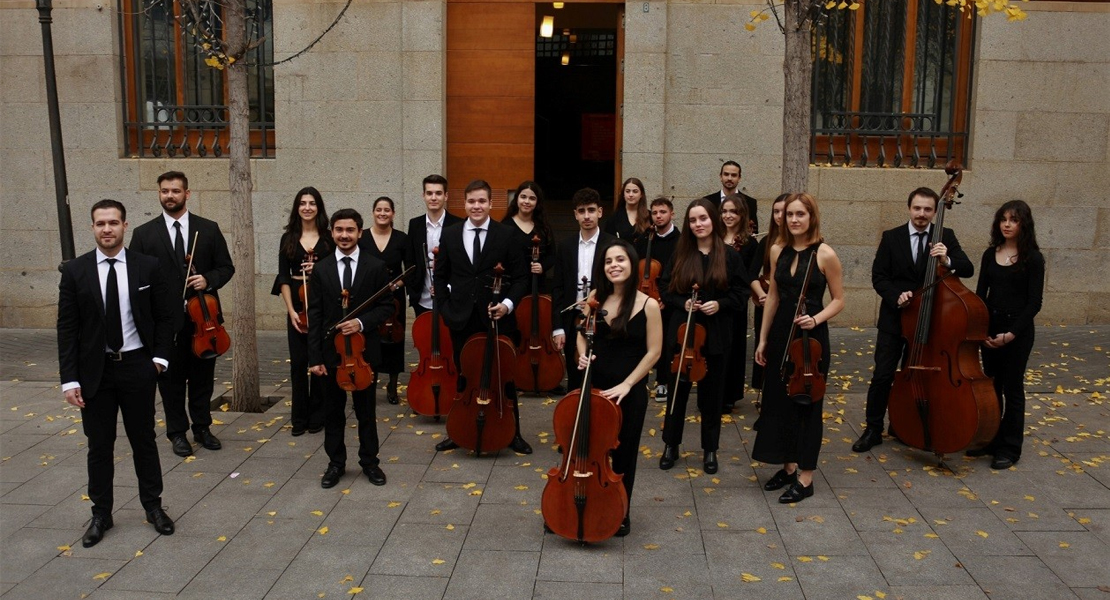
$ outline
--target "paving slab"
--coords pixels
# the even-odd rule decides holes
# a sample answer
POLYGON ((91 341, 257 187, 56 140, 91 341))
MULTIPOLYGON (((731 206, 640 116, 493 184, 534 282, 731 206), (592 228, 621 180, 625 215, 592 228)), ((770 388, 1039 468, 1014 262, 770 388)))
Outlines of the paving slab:
POLYGON ((469 551, 475 551, 484 549, 523 552, 538 552, 547 541, 543 529, 543 516, 536 513, 540 505, 506 504, 487 503, 483 502, 478 506, 470 521, 470 529, 463 549, 469 551))
POLYGON ((1033 556, 990 556, 979 555, 963 558, 961 563, 982 590, 993 600, 1059 600, 1074 599, 1075 595, 1040 558, 1033 556))
POLYGON ((444 600, 484 600, 490 598, 495 598, 507 600, 532 598, 540 556, 540 552, 527 552, 468 550, 464 548, 459 557, 444 595, 444 600))
POLYGON ((374 575, 399 575, 437 577, 445 577, 452 576, 458 560, 460 552, 469 528, 465 526, 456 526, 451 529, 435 524, 413 523, 402 523, 395 527, 369 571, 374 575))
MULTIPOLYGON (((220 541, 214 536, 199 539, 175 535, 158 537, 142 550, 141 555, 131 557, 127 564, 101 588, 119 591, 177 594, 183 590, 216 556, 227 545, 227 541, 220 541)), ((106 546, 110 540, 106 539, 93 548, 106 546)))

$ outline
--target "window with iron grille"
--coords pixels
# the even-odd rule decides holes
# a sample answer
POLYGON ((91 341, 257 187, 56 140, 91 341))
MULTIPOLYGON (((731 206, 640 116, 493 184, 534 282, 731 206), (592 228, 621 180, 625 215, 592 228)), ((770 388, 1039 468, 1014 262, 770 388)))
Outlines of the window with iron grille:
MULTIPOLYGON (((226 155, 229 141, 226 73, 207 64, 179 0, 121 0, 121 67, 125 109, 125 155, 131 157, 217 158, 226 155)), ((242 58, 249 66, 249 109, 251 157, 256 158, 274 158, 274 78, 272 64, 273 50, 272 0, 247 0, 248 39, 261 41, 242 58)), ((212 26, 214 36, 222 37, 222 9, 219 2, 200 2, 201 18, 212 26)))
POLYGON ((865 3, 859 11, 834 10, 814 31, 813 44, 814 51, 811 162, 817 164, 864 166, 941 168, 951 158, 966 164, 970 116, 969 98, 975 18, 957 7, 926 0, 887 0, 865 3))
POLYGON ((549 38, 537 37, 536 54, 537 58, 560 58, 564 53, 568 53, 572 58, 613 56, 616 49, 616 34, 611 30, 599 30, 575 29, 573 33, 561 35, 556 34, 549 38))

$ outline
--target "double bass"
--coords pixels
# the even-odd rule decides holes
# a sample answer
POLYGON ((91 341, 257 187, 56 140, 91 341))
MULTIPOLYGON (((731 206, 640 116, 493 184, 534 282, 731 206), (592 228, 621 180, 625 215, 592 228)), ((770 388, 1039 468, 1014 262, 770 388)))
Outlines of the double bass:
POLYGON ((619 407, 592 388, 593 342, 597 318, 603 315, 596 299, 592 298, 587 303, 591 310, 582 328, 587 345, 587 363, 581 388, 566 395, 555 407, 553 424, 556 440, 563 452, 560 466, 549 471, 541 502, 541 511, 546 526, 557 535, 580 542, 599 542, 611 537, 617 533, 628 510, 628 499, 622 476, 613 472, 609 454, 617 447, 622 415, 619 407))
MULTIPOLYGON (((448 413, 449 403, 457 389, 458 371, 454 361, 450 331, 440 315, 438 302, 433 285, 431 291, 432 309, 419 315, 414 321, 412 327, 412 338, 420 357, 417 367, 411 372, 407 392, 407 399, 412 410, 418 414, 438 418, 448 413)), ((438 247, 432 250, 432 258, 428 267, 430 274, 434 269, 434 263, 439 251, 438 247)))
MULTIPOLYGON (((465 343, 460 353, 459 366, 466 380, 466 387, 455 400, 447 418, 446 430, 451 440, 460 446, 476 453, 495 452, 508 446, 513 440, 516 430, 514 405, 506 396, 513 384, 512 378, 515 350, 509 338, 498 335, 498 322, 490 318, 488 332, 474 334, 465 343)), ((504 270, 499 262, 494 269, 492 292, 494 298, 500 297, 504 270)))
POLYGON ((650 229, 646 246, 645 257, 640 260, 639 269, 639 276, 637 284, 637 289, 649 296, 658 302, 661 301, 661 296, 658 286, 658 279, 662 271, 662 266, 659 261, 651 258, 652 250, 652 242, 657 233, 654 224, 650 229))
MULTIPOLYGON (((213 359, 227 352, 230 347, 230 338, 226 330, 219 321, 220 306, 216 297, 206 293, 202 290, 195 290, 195 295, 185 300, 185 311, 194 326, 192 345, 192 351, 195 356, 201 359, 213 359)), ((184 298, 188 290, 188 277, 197 275, 193 259, 193 253, 186 256, 188 262, 186 284, 182 294, 184 298)), ((191 248, 195 248, 200 232, 195 232, 191 248)))
MULTIPOLYGON (((824 397, 826 388, 826 375, 820 372, 819 363, 823 353, 822 345, 816 338, 810 337, 809 330, 801 329, 801 335, 795 340, 798 327, 794 321, 787 337, 790 341, 785 350, 780 369, 780 376, 787 385, 787 394, 795 403, 805 405, 820 401, 824 397)), ((794 318, 806 315, 806 299, 810 282, 817 260, 817 246, 810 252, 794 318)))
MULTIPOLYGON (((517 389, 539 392, 556 388, 562 379, 565 368, 563 352, 555 349, 552 338, 553 327, 551 314, 552 301, 549 295, 539 293, 539 284, 540 274, 532 273, 531 295, 524 297, 515 312, 519 331, 523 332, 520 343, 516 350, 514 377, 517 389)), ((532 238, 532 251, 531 258, 533 263, 539 262, 541 238, 535 234, 532 238)))
MULTIPOLYGON (((914 291, 911 301, 902 311, 902 333, 908 345, 905 363, 896 374, 888 404, 891 426, 899 438, 909 446, 942 455, 984 445, 994 438, 1000 423, 1000 409, 991 379, 983 372, 979 358, 979 346, 988 336, 989 313, 984 302, 933 257, 929 255, 923 288, 914 291)), ((954 205, 962 175, 962 167, 952 161, 944 170, 950 177, 942 190, 930 239, 930 246, 942 242, 945 213, 954 205)))
POLYGON ((692 288, 686 322, 678 326, 677 338, 681 348, 672 361, 671 370, 675 375, 674 386, 670 389, 671 397, 668 403, 668 414, 673 413, 674 399, 677 394, 679 381, 684 377, 692 383, 702 380, 707 375, 707 364, 705 356, 702 351, 706 338, 706 332, 704 326, 693 322, 693 316, 699 301, 699 286, 695 283, 692 288))

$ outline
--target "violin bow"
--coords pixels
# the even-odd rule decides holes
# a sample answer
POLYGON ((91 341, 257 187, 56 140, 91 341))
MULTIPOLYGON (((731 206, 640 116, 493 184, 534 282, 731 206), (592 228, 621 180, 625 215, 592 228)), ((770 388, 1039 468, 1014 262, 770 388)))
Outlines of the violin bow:
MULTIPOLYGON (((193 263, 194 253, 190 252, 188 255, 188 264, 186 270, 185 282, 182 293, 182 299, 184 300, 187 293, 189 274, 193 269, 193 263)), ((199 231, 194 232, 194 237, 192 245, 190 246, 190 250, 195 250, 196 245, 199 235, 199 231)))
POLYGON ((325 336, 332 334, 340 323, 350 319, 360 313, 387 293, 392 293, 398 286, 396 285, 407 276, 415 268, 415 264, 407 268, 399 275, 354 309, 347 312, 343 319, 329 327, 325 332, 325 336))

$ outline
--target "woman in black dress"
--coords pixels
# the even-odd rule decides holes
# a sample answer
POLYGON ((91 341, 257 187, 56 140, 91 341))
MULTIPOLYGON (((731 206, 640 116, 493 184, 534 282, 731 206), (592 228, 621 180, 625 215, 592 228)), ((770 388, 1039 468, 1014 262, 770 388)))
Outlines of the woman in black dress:
POLYGON ((555 240, 545 214, 545 203, 543 191, 534 181, 524 181, 517 189, 509 203, 506 216, 502 222, 511 225, 521 234, 521 251, 530 263, 530 273, 540 275, 539 284, 541 294, 547 290, 546 275, 554 266, 555 258, 555 240), (540 237, 540 253, 538 262, 531 262, 534 235, 540 237))
POLYGON ((1019 461, 1023 439, 1025 401, 1024 378, 1034 339, 1035 328, 1033 320, 1042 305, 1045 269, 1045 262, 1037 243, 1033 218, 1029 205, 1020 199, 1004 203, 995 214, 991 232, 991 244, 982 256, 976 293, 987 305, 990 315, 988 334, 981 351, 984 372, 993 378, 996 392, 1002 407, 1002 417, 998 432, 993 441, 981 450, 969 451, 969 456, 992 455, 991 469, 1007 469, 1019 461))
MULTIPOLYGON (((394 201, 390 198, 383 195, 374 201, 372 212, 373 225, 364 232, 360 241, 361 249, 386 263, 391 280, 399 276, 404 270, 403 264, 407 242, 407 234, 393 228, 395 213, 394 201)), ((381 339, 381 365, 375 365, 375 386, 381 373, 388 373, 387 399, 390 404, 398 404, 397 375, 404 370, 404 342, 393 342, 382 335, 381 339)), ((403 288, 399 288, 393 293, 396 311, 390 323, 392 327, 399 327, 401 332, 406 331, 406 294, 403 288)))
MULTIPOLYGON (((760 331, 768 289, 764 289, 764 284, 769 285, 771 267, 770 258, 771 247, 779 241, 783 229, 782 223, 786 200, 791 194, 781 194, 774 201, 772 207, 772 216, 765 235, 758 243, 756 250, 748 265, 752 280, 750 287, 752 304, 754 305, 753 318, 753 328, 754 344, 758 346, 760 339, 760 331)), ((764 379, 764 368, 756 362, 753 354, 751 388, 762 391, 764 379)), ((759 424, 753 424, 753 430, 759 424)))
POLYGON ((613 214, 606 220, 604 231, 621 239, 625 239, 635 244, 651 224, 650 212, 643 183, 637 178, 629 178, 623 183, 621 197, 614 199, 613 214))
POLYGON ((322 430, 324 421, 323 385, 319 378, 308 374, 308 356, 307 323, 298 314, 305 310, 298 293, 311 274, 314 262, 332 252, 332 243, 328 228, 328 216, 320 192, 313 187, 305 187, 296 194, 290 216, 279 244, 279 262, 278 271, 271 294, 281 296, 287 311, 287 336, 290 355, 290 377, 292 397, 291 434, 298 437, 306 432, 316 433, 322 430))
MULTIPOLYGON (((591 296, 596 297, 605 315, 597 320, 594 341, 593 387, 604 397, 616 403, 622 414, 618 448, 612 452, 612 466, 615 473, 622 474, 630 506, 639 451, 639 444, 648 401, 647 376, 660 355, 662 344, 662 325, 658 303, 637 289, 634 275, 638 264, 637 254, 629 240, 617 240, 606 248, 603 259, 595 261, 593 279, 600 283, 591 296)), ((586 340, 580 332, 578 336, 579 369, 586 368, 586 340)), ((630 520, 627 514, 616 536, 626 536, 630 530, 630 520)))
MULTIPOLYGON (((693 322, 702 326, 707 334, 701 352, 705 357, 707 373, 698 384, 698 408, 701 413, 701 444, 703 451, 703 466, 706 473, 712 474, 718 471, 717 451, 719 444, 727 352, 733 343, 733 319, 744 301, 743 294, 749 283, 747 270, 742 263, 739 253, 724 243, 723 234, 724 227, 716 206, 708 200, 696 199, 688 206, 675 252, 660 279, 660 289, 663 301, 672 311, 664 339, 678 353, 681 345, 678 336, 679 325, 686 323, 693 285, 698 284, 699 301, 691 307, 694 315, 693 322)), ((662 436, 666 445, 660 460, 660 469, 667 470, 674 466, 682 439, 687 401, 693 383, 682 379, 672 390, 662 436)))
POLYGON ((828 321, 844 309, 842 266, 835 251, 821 239, 817 201, 808 194, 792 194, 787 200, 784 218, 786 228, 780 241, 772 246, 770 286, 761 325, 761 340, 756 350, 756 362, 771 369, 765 379, 761 422, 751 456, 760 462, 785 465, 763 487, 768 491, 788 488, 778 499, 780 503, 798 502, 813 495, 813 474, 817 467, 822 437, 822 398, 800 405, 788 396, 785 382, 779 376, 778 368, 790 341, 788 337, 792 323, 809 332, 809 338, 818 340, 823 348, 818 371, 827 374, 830 357, 828 321), (795 316, 803 282, 809 261, 816 260, 805 299, 805 309, 799 317, 795 316), (832 299, 826 307, 822 303, 826 286, 832 299))
MULTIPOLYGON (((747 338, 748 307, 747 302, 748 290, 744 290, 743 299, 733 318, 733 341, 726 358, 726 373, 723 396, 722 414, 731 414, 737 402, 743 400, 745 392, 745 377, 747 338)), ((751 237, 747 204, 734 194, 730 194, 721 202, 721 218, 724 225, 724 243, 737 251, 740 255, 744 270, 752 260, 757 248, 757 242, 751 237)))

